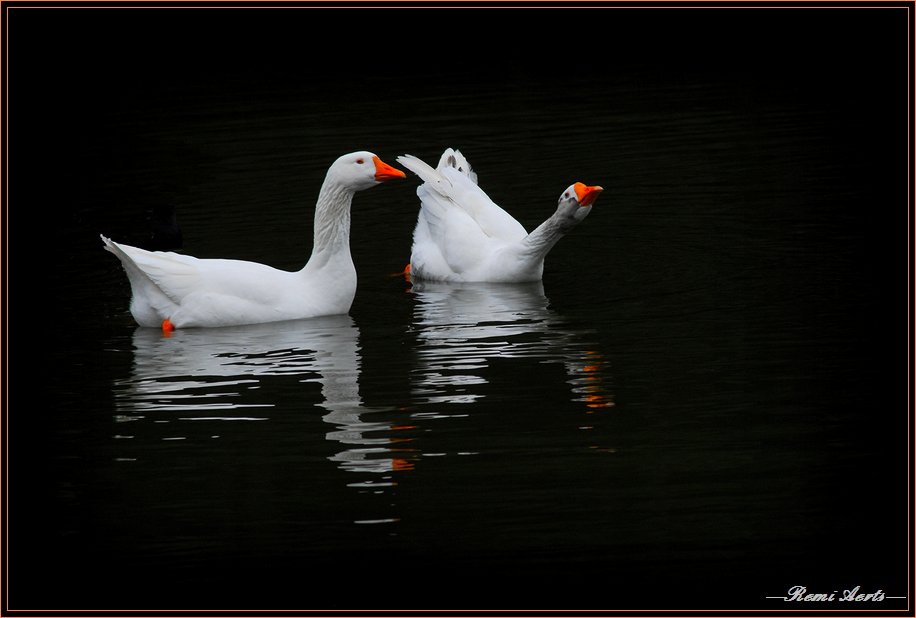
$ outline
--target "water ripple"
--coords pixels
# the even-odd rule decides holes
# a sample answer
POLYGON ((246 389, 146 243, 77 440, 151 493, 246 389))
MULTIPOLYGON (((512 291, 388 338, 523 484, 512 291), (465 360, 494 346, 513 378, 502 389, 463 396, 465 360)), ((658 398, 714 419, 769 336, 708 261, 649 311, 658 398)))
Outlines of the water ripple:
POLYGON ((588 333, 570 327, 559 314, 549 309, 542 283, 524 284, 446 284, 422 282, 414 284, 412 291, 417 299, 414 322, 418 343, 416 349, 417 366, 414 371, 413 394, 417 401, 427 404, 468 404, 486 397, 488 382, 484 371, 497 359, 533 359, 543 363, 559 363, 564 366, 571 389, 572 400, 583 403, 589 409, 614 406, 606 385, 607 363, 588 341, 588 333))

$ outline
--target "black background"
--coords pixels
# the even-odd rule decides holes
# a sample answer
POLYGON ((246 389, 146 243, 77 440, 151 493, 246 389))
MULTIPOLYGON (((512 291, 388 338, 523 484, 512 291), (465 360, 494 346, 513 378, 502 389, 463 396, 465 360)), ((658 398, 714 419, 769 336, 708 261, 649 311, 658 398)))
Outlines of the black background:
MULTIPOLYGON (((735 8, 667 7, 515 8, 315 7, 201 8, 162 6, 155 8, 42 8, 38 5, 7 3, 5 12, 7 145, 5 299, 12 319, 6 332, 9 405, 30 407, 17 367, 34 367, 28 346, 17 344, 17 331, 44 329, 49 345, 63 333, 97 318, 93 307, 73 306, 55 295, 56 262, 67 257, 58 244, 74 220, 97 215, 82 188, 100 170, 86 169, 80 141, 126 97, 154 100, 159 89, 184 83, 222 88, 270 88, 274 83, 320 82, 329 104, 357 104, 371 83, 402 99, 417 87, 442 88, 453 78, 482 89, 492 84, 554 84, 560 96, 589 97, 589 92, 563 92, 565 77, 593 73, 597 79, 626 80, 636 66, 658 83, 711 79, 740 95, 751 85, 769 84, 803 102, 831 98, 836 122, 853 128, 837 137, 837 148, 859 154, 849 173, 882 203, 898 204, 896 210, 876 211, 864 225, 874 226, 873 246, 863 247, 861 270, 897 293, 895 303, 877 305, 869 317, 890 369, 903 365, 902 342, 908 339, 906 289, 910 259, 907 236, 912 226, 907 209, 910 101, 907 74, 909 16, 899 9, 913 3, 879 5, 868 10, 843 7, 800 8, 789 5, 746 5, 735 8), (616 63, 631 69, 615 77, 616 63), (900 135, 884 142, 871 135, 900 135)), ((19 609, 72 599, 76 609, 85 591, 103 585, 91 548, 80 545, 81 561, 61 563, 62 545, 49 538, 48 544, 9 556, 7 603, 19 609)), ((52 475, 42 442, 28 438, 45 411, 35 410, 29 420, 7 421, 16 446, 5 470, 15 488, 6 504, 14 525, 4 532, 14 538, 26 527, 43 528, 55 520, 54 503, 46 488, 52 475)), ((417 593, 418 607, 446 607, 457 597, 474 599, 486 608, 487 588, 494 585, 562 601, 574 587, 601 589, 591 572, 554 573, 545 565, 533 564, 530 572, 503 573, 495 563, 488 572, 466 573, 467 590, 439 590, 433 584, 417 593)), ((824 555, 824 586, 830 586, 832 560, 854 561, 858 555, 879 565, 895 548, 876 548, 869 544, 869 529, 901 525, 903 515, 873 510, 870 496, 899 488, 899 478, 848 478, 839 485, 847 492, 845 514, 862 523, 861 537, 838 539, 824 555)), ((113 606, 141 608, 190 593, 175 576, 167 591, 137 589, 130 581, 143 581, 142 573, 126 574, 109 597, 113 606)), ((684 590, 708 586, 711 606, 735 607, 729 581, 673 563, 663 579, 680 581, 684 590)), ((613 574, 632 581, 632 599, 608 599, 608 604, 638 606, 647 598, 677 609, 678 589, 656 590, 651 572, 613 574)), ((283 564, 270 570, 271 604, 301 606, 300 587, 315 574, 293 572, 278 580, 283 564)), ((261 589, 226 572, 214 578, 214 586, 227 586, 227 604, 263 601, 261 589)), ((775 569, 792 569, 776 561, 758 566, 762 582, 775 569)), ((466 566, 443 559, 437 571, 461 574, 466 566)), ((904 406, 903 391, 872 396, 904 406)), ((904 476, 912 461, 900 452, 896 469, 904 476)), ((425 570, 429 565, 416 563, 392 567, 425 570)))

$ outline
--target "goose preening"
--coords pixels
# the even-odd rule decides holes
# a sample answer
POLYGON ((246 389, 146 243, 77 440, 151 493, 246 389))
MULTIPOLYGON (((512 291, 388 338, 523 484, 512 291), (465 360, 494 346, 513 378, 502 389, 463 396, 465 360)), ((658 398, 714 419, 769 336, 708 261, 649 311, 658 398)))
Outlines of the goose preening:
POLYGON ((560 196, 557 209, 546 221, 529 234, 520 223, 491 200, 477 184, 477 176, 460 151, 449 148, 442 155, 436 170, 412 155, 399 156, 396 160, 424 181, 416 190, 422 204, 414 232, 410 262, 408 267, 411 278, 439 281, 488 282, 518 282, 537 281, 542 278, 545 257, 558 240, 586 217, 602 188, 577 182, 567 188, 560 196))
POLYGON ((350 207, 355 192, 370 188, 386 180, 406 177, 405 173, 385 163, 371 152, 355 152, 339 157, 329 168, 317 200, 314 225, 314 243, 310 259, 300 271, 283 271, 260 263, 227 259, 202 259, 170 252, 154 252, 116 243, 102 236, 106 248, 120 259, 130 281, 132 296, 130 307, 132 315, 141 326, 162 327, 164 331, 185 327, 213 327, 261 323, 348 313, 355 295, 357 278, 349 247, 350 207))

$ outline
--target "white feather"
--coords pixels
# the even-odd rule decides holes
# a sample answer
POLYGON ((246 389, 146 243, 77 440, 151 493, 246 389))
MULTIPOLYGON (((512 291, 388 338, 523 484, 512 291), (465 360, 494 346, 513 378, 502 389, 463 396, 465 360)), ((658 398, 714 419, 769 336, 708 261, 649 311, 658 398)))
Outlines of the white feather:
MULTIPOLYGON (((558 209, 556 213, 530 235, 518 221, 491 200, 477 184, 477 175, 460 151, 450 148, 443 152, 435 169, 413 155, 400 155, 397 160, 424 182, 416 189, 421 205, 413 237, 410 265, 412 278, 444 281, 492 281, 497 282, 536 281, 542 277, 544 257, 556 240, 572 227, 568 210, 558 209)), ((580 213, 576 223, 585 216, 580 213)))
MULTIPOLYGON (((131 313, 141 326, 159 326, 167 319, 177 328, 195 326, 209 327, 261 323, 347 313, 356 294, 356 274, 349 249, 350 203, 355 192, 374 186, 382 179, 376 176, 382 163, 370 152, 358 152, 340 157, 330 168, 320 191, 316 208, 313 254, 305 267, 298 271, 282 271, 260 263, 226 259, 204 259, 168 252, 155 252, 117 243, 103 236, 104 248, 120 258, 132 288, 131 313)), ((392 177, 389 167, 384 179, 392 177)))

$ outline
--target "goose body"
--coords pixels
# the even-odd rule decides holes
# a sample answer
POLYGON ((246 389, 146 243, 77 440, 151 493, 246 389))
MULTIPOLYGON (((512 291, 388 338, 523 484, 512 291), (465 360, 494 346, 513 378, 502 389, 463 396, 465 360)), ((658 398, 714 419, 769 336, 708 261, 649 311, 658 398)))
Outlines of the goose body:
POLYGON ((350 207, 354 193, 390 179, 406 177, 404 173, 386 164, 371 152, 357 152, 340 157, 330 167, 319 194, 315 215, 314 243, 311 257, 300 271, 285 271, 255 262, 227 259, 203 259, 171 252, 149 251, 115 242, 103 236, 104 247, 120 259, 130 282, 132 294, 130 310, 139 325, 166 329, 188 327, 214 327, 261 323, 347 313, 355 296, 357 278, 349 247, 350 207))
POLYGON ((542 278, 545 257, 558 240, 586 217, 602 188, 576 183, 567 188, 560 198, 556 212, 542 224, 529 234, 517 220, 490 199, 477 183, 477 175, 460 151, 449 148, 442 155, 435 169, 412 155, 399 156, 397 160, 424 181, 417 190, 421 206, 413 236, 410 263, 411 278, 441 281, 490 282, 521 282, 538 281, 542 278))

